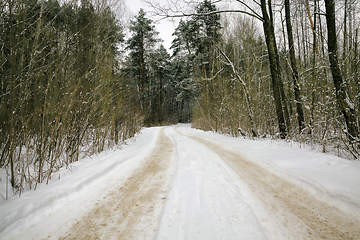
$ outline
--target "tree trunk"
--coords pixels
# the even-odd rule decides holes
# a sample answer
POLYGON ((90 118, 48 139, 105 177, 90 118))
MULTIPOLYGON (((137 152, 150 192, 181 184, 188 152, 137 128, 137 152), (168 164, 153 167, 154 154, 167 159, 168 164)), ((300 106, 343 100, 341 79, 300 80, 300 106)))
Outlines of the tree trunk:
POLYGON ((277 49, 276 42, 273 25, 267 11, 266 0, 261 0, 261 6, 263 17, 263 25, 268 53, 269 60, 270 64, 271 75, 272 81, 273 87, 272 85, 274 97, 278 123, 279 125, 280 135, 283 139, 287 137, 287 129, 284 114, 281 93, 281 77, 279 61, 279 57, 277 49))
MULTIPOLYGON (((347 48, 348 30, 347 30, 348 6, 347 0, 345 0, 344 3, 344 22, 343 39, 343 57, 342 62, 345 69, 346 67, 346 62, 347 48)), ((345 79, 346 79, 346 69, 343 70, 345 71, 343 71, 345 79)))
POLYGON ((346 124, 347 128, 347 133, 351 142, 359 145, 359 130, 357 126, 354 107, 350 100, 348 96, 345 88, 343 84, 343 78, 340 69, 338 61, 337 50, 337 41, 335 19, 335 4, 334 0, 325 0, 326 14, 327 27, 328 33, 328 44, 329 58, 331 70, 336 91, 337 102, 342 113, 345 119, 346 124))
POLYGON ((294 90, 296 105, 298 123, 300 133, 303 129, 305 124, 301 97, 300 96, 300 89, 299 85, 298 80, 299 79, 297 66, 296 61, 293 36, 291 21, 290 14, 290 5, 289 0, 285 0, 285 15, 287 31, 288 39, 289 50, 290 58, 290 62, 292 71, 292 75, 294 84, 294 90))
POLYGON ((140 59, 141 63, 140 78, 140 106, 141 110, 144 110, 146 102, 145 104, 145 63, 144 45, 142 41, 141 43, 141 52, 140 59))
MULTIPOLYGON (((11 98, 9 108, 10 115, 9 124, 10 129, 9 134, 9 142, 10 140, 9 149, 9 159, 11 175, 10 181, 13 189, 15 186, 15 181, 14 158, 14 154, 15 136, 15 126, 14 121, 16 117, 14 113, 15 113, 15 94, 16 96, 15 90, 16 82, 15 84, 16 78, 16 73, 17 69, 16 64, 15 48, 14 44, 16 41, 11 41, 11 47, 10 45, 11 53, 9 58, 10 58, 11 65, 10 74, 11 72, 10 80, 10 84, 11 98)), ((12 11, 13 5, 12 1, 8 1, 9 7, 9 12, 10 20, 12 17, 12 11)), ((14 28, 10 28, 10 38, 13 40, 15 39, 15 33, 14 28)))

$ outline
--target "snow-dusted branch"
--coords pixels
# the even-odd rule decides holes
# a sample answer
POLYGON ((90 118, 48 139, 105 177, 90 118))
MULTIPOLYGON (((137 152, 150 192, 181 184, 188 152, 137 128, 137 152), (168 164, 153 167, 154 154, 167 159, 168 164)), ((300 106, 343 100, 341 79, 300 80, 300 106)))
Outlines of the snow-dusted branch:
POLYGON ((248 112, 248 115, 250 123, 252 127, 252 131, 253 137, 257 137, 258 134, 257 133, 255 123, 253 118, 254 116, 251 104, 251 100, 250 97, 249 92, 244 81, 243 80, 236 70, 236 69, 233 63, 217 44, 212 40, 214 39, 210 39, 221 54, 226 60, 227 61, 229 66, 231 66, 233 73, 235 74, 241 85, 245 94, 245 100, 248 112))
POLYGON ((160 5, 160 4, 151 0, 145 0, 144 2, 154 9, 154 14, 163 18, 179 18, 183 17, 200 16, 205 16, 223 13, 241 13, 255 18, 263 22, 263 18, 258 14, 249 6, 245 3, 241 1, 237 0, 240 3, 250 10, 250 12, 242 10, 227 9, 225 10, 218 10, 205 13, 188 13, 184 11, 182 10, 184 9, 177 9, 177 8, 178 7, 173 5, 172 3, 173 7, 160 5), (176 9, 173 9, 174 6, 176 9))
POLYGON ((221 68, 213 77, 209 78, 200 78, 203 80, 207 81, 211 81, 215 79, 224 69, 225 68, 221 68))
POLYGON ((253 14, 246 11, 238 10, 216 10, 218 11, 214 11, 206 13, 187 13, 177 14, 171 15, 173 14, 167 14, 166 17, 170 18, 181 17, 198 16, 205 16, 217 14, 224 13, 242 13, 248 15, 257 19, 261 21, 263 21, 263 19, 258 15, 253 14))

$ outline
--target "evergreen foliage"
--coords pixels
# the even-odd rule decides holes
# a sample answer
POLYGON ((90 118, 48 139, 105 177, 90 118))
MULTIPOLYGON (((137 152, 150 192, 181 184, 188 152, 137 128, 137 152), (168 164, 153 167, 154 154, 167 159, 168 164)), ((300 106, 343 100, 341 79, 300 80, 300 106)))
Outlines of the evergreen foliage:
MULTIPOLYGON (((145 12, 141 9, 130 25, 131 37, 128 39, 126 49, 129 50, 129 55, 123 70, 133 89, 137 97, 137 101, 139 104, 139 110, 144 118, 144 123, 148 126, 166 123, 189 122, 191 115, 191 99, 185 98, 186 86, 180 83, 184 81, 185 69, 184 62, 173 57, 173 61, 163 45, 159 45, 160 40, 157 37, 157 33, 151 19, 146 18, 145 12)), ((179 40, 179 48, 181 44, 179 40)), ((174 51, 180 51, 180 49, 174 51)))

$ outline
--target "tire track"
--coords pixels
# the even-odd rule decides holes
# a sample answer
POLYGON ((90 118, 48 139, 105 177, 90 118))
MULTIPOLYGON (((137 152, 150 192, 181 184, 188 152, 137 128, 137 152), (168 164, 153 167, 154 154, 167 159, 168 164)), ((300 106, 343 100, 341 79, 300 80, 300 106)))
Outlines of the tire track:
MULTIPOLYGON (((270 172, 263 167, 245 158, 235 151, 225 149, 214 143, 202 138, 185 135, 203 144, 222 158, 237 174, 249 187, 252 192, 262 202, 265 209, 287 233, 291 239, 360 239, 360 222, 358 216, 352 216, 347 213, 342 212, 341 210, 327 202, 322 201, 313 196, 309 191, 270 172)), ((176 131, 183 135, 183 134, 176 129, 176 131)))
POLYGON ((102 201, 97 203, 91 211, 82 219, 77 222, 66 234, 62 239, 140 239, 145 239, 152 238, 155 233, 157 225, 168 190, 169 186, 169 180, 171 173, 171 167, 174 147, 171 139, 164 134, 164 128, 160 130, 156 146, 150 155, 145 159, 143 164, 130 176, 122 187, 109 193, 102 201))

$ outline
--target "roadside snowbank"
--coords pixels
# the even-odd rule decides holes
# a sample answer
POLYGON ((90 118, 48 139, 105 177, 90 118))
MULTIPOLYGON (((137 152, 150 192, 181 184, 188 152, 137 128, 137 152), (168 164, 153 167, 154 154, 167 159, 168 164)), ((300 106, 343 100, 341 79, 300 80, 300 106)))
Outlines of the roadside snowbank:
POLYGON ((300 148, 295 145, 291 147, 284 146, 276 142, 266 139, 254 141, 246 139, 227 136, 216 133, 193 129, 190 125, 182 125, 179 130, 189 135, 194 135, 206 138, 217 144, 230 148, 259 163, 267 165, 273 171, 277 172, 291 180, 298 179, 297 183, 303 184, 307 188, 311 187, 313 191, 319 193, 318 196, 325 194, 335 201, 341 200, 344 204, 341 206, 350 212, 349 205, 358 210, 360 209, 360 162, 348 160, 327 154, 314 152, 307 148, 300 148))
MULTIPOLYGON (((75 206, 72 206, 74 212, 86 212, 86 209, 101 195, 107 190, 112 187, 109 179, 114 175, 123 176, 122 180, 138 166, 140 162, 151 150, 155 145, 159 128, 148 128, 142 130, 140 135, 128 140, 126 145, 121 146, 119 149, 110 149, 102 153, 95 156, 87 157, 71 165, 71 169, 62 169, 54 175, 53 179, 47 184, 39 184, 37 190, 24 192, 21 197, 14 196, 7 201, 0 201, 0 235, 5 239, 19 233, 24 229, 53 213, 59 211, 72 200, 80 197, 81 201, 76 201, 75 206)), ((60 222, 53 223, 56 225, 61 224, 61 219, 60 222)), ((56 228, 56 226, 50 225, 49 228, 56 228)), ((63 224, 70 224, 65 222, 63 224)))

